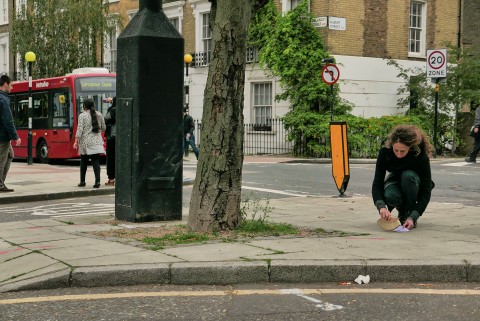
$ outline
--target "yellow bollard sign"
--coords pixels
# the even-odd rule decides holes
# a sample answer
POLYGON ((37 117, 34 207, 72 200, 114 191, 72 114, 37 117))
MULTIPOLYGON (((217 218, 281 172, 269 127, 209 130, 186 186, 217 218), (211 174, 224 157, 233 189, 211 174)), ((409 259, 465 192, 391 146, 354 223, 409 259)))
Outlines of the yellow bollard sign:
POLYGON ((344 194, 348 184, 350 176, 349 167, 348 145, 347 134, 347 126, 346 122, 333 122, 333 120, 330 124, 330 144, 331 148, 332 170, 332 175, 334 179, 336 186, 340 193, 340 197, 344 194))

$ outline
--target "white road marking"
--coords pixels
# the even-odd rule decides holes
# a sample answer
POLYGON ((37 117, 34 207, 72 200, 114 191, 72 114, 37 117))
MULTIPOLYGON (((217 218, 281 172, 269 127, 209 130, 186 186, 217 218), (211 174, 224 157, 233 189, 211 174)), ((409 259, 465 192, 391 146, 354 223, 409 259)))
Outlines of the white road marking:
POLYGON ((304 294, 303 290, 299 289, 283 289, 285 290, 280 290, 285 294, 290 294, 298 296, 303 298, 311 302, 316 303, 316 307, 322 310, 327 311, 331 311, 343 309, 343 306, 339 305, 335 305, 328 302, 324 302, 320 300, 307 296, 304 294))
POLYGON ((307 195, 303 194, 298 194, 284 191, 278 190, 269 189, 253 187, 246 186, 242 186, 242 189, 259 191, 262 192, 266 192, 276 194, 291 196, 298 197, 307 197, 307 195))
POLYGON ((472 163, 463 162, 464 161, 460 162, 450 163, 446 163, 440 164, 443 166, 445 166, 460 167, 465 166, 470 164, 472 163))
POLYGON ((40 216, 64 217, 79 216, 95 215, 102 214, 109 214, 114 212, 115 204, 102 204, 80 203, 60 203, 56 204, 53 204, 34 207, 27 211, 31 211, 31 215, 40 216))

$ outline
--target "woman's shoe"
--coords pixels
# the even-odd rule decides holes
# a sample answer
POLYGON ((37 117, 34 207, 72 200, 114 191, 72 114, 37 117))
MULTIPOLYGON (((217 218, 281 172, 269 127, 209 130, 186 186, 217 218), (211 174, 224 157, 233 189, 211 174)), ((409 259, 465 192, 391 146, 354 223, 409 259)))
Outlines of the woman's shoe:
POLYGON ((100 182, 97 182, 97 184, 96 182, 94 186, 93 184, 93 188, 99 188, 100 186, 100 182))
POLYGON ((85 182, 81 182, 77 185, 80 187, 85 187, 86 185, 86 183, 85 182))
POLYGON ((105 185, 109 185, 114 186, 115 184, 115 179, 108 179, 108 180, 105 184, 105 185))

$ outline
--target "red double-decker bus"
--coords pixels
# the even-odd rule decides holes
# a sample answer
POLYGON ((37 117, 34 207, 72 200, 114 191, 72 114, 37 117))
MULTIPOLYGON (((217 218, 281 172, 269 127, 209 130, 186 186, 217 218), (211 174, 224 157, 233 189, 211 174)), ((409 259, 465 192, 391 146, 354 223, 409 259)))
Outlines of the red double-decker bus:
MULTIPOLYGON (((51 159, 58 159, 79 158, 78 151, 72 148, 79 115, 83 110, 83 101, 87 98, 94 99, 97 110, 104 114, 111 104, 111 100, 116 94, 116 75, 110 73, 104 68, 79 68, 64 76, 32 80, 32 156, 45 164, 51 159)), ((22 140, 22 145, 18 147, 14 146, 15 157, 26 158, 28 154, 28 115, 29 85, 28 81, 14 82, 10 95, 11 101, 11 109, 18 135, 22 140)))

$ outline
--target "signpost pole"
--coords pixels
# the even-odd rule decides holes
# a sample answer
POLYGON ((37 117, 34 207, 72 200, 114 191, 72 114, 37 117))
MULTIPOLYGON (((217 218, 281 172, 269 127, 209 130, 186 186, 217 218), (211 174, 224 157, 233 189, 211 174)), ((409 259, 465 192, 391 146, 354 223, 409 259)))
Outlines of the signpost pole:
POLYGON ((347 125, 345 121, 339 122, 334 122, 334 86, 340 77, 340 72, 337 66, 332 62, 334 62, 333 58, 326 58, 321 61, 329 63, 322 68, 322 79, 325 84, 330 85, 330 109, 331 113, 330 132, 330 140, 332 167, 332 175, 341 197, 345 196, 345 192, 350 178, 349 167, 348 142, 347 131, 347 125))
POLYGON ((334 86, 332 83, 330 86, 330 103, 331 117, 331 121, 334 121, 334 86))
POLYGON ((439 92, 439 83, 441 79, 445 79, 447 76, 447 49, 435 49, 431 50, 427 50, 426 72, 427 78, 435 78, 435 93, 434 116, 434 122, 433 149, 433 157, 436 158, 437 154, 437 132, 438 114, 439 92))
POLYGON ((435 106, 434 115, 434 133, 433 142, 434 148, 433 153, 433 157, 436 158, 437 154, 437 132, 438 114, 438 110, 439 90, 439 78, 436 78, 435 83, 436 81, 435 88, 435 106))

